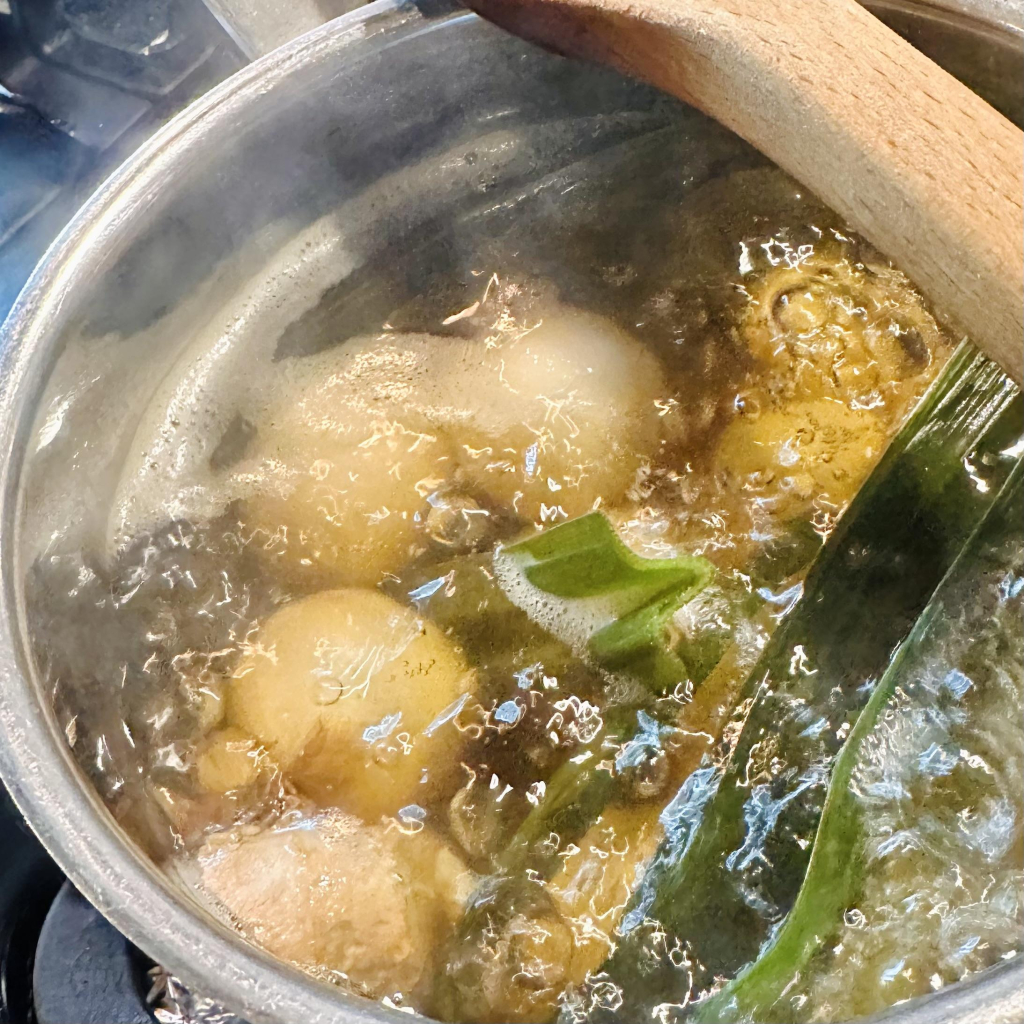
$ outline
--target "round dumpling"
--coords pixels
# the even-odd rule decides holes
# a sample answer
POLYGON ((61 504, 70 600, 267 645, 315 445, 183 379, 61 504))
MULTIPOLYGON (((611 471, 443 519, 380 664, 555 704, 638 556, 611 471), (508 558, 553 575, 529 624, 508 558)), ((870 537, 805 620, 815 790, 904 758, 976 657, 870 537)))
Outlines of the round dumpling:
POLYGON ((666 385, 658 360, 641 344, 604 319, 577 311, 565 311, 547 318, 532 331, 488 350, 479 372, 473 375, 470 413, 454 432, 460 465, 475 486, 525 519, 550 522, 583 514, 599 503, 606 505, 620 499, 634 480, 641 463, 657 453, 659 432, 657 400, 665 397, 666 385))
POLYGON ((940 330, 903 274, 882 263, 867 265, 845 257, 837 258, 819 253, 794 265, 779 265, 749 287, 750 302, 741 328, 752 353, 777 379, 773 385, 789 396, 806 398, 835 397, 855 407, 880 405, 880 399, 900 383, 929 373, 936 355, 946 345, 940 330))
POLYGON ((422 801, 446 780, 457 763, 461 744, 460 717, 468 715, 474 677, 461 652, 437 628, 410 609, 373 590, 349 589, 322 592, 281 608, 260 629, 234 675, 228 692, 228 720, 266 746, 269 755, 299 789, 323 804, 340 806, 371 822, 422 801))
POLYGON ((280 398, 259 425, 258 450, 243 474, 250 476, 241 489, 249 493, 247 524, 259 532, 260 545, 280 575, 311 584, 372 584, 409 561, 415 551, 429 506, 428 497, 454 469, 451 447, 417 407, 416 387, 422 369, 417 362, 426 346, 443 340, 414 337, 408 340, 382 338, 348 343, 341 352, 299 361, 299 369, 281 383, 280 398))
POLYGON ((885 444, 884 430, 870 410, 852 409, 833 398, 813 401, 793 401, 782 407, 735 418, 723 433, 716 454, 717 466, 751 493, 767 503, 773 512, 785 514, 816 499, 841 508, 853 495, 882 452, 885 444))
POLYGON ((314 974, 330 978, 340 972, 362 993, 373 998, 399 996, 417 1006, 428 985, 432 958, 457 917, 472 886, 472 876, 454 853, 425 827, 415 834, 369 826, 336 810, 315 818, 259 832, 240 828, 211 837, 182 869, 183 876, 252 940, 267 951, 314 974))
POLYGON ((280 462, 253 506, 249 524, 268 535, 263 547, 284 577, 302 581, 372 585, 413 558, 421 524, 429 509, 427 497, 436 487, 448 458, 445 447, 437 437, 413 431, 397 420, 367 425, 365 437, 341 440, 311 434, 305 446, 299 432, 287 431, 279 442, 280 462))

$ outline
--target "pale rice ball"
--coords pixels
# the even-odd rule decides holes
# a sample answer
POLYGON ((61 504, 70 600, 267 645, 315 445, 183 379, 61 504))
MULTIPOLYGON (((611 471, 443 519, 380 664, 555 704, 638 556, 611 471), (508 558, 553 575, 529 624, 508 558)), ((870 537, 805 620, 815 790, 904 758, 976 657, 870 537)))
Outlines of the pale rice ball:
POLYGON ((433 957, 457 919, 472 888, 473 877, 455 853, 426 827, 415 834, 366 825, 353 817, 334 810, 319 817, 259 832, 244 827, 211 837, 182 868, 182 874, 246 935, 263 949, 320 977, 346 976, 356 990, 372 998, 400 995, 416 1006, 430 981, 433 957))
POLYGON ((811 401, 793 401, 782 407, 735 418, 723 433, 716 454, 716 466, 777 514, 793 514, 816 501, 841 509, 859 487, 883 451, 886 439, 883 427, 870 410, 852 409, 833 398, 811 401))
POLYGON ((476 680, 460 650, 433 625, 410 609, 373 590, 349 589, 322 592, 283 607, 263 624, 233 676, 228 693, 228 721, 264 745, 273 760, 299 789, 322 803, 339 806, 372 822, 422 801, 446 781, 458 763, 463 720, 473 713, 470 701, 476 680))
POLYGON ((769 370, 771 388, 791 398, 834 397, 853 407, 879 407, 901 391, 901 383, 932 376, 937 355, 947 347, 941 331, 904 275, 882 262, 867 265, 823 251, 793 265, 780 265, 748 285, 749 301, 741 321, 741 332, 758 363, 769 370))
POLYGON ((429 507, 428 497, 455 468, 451 447, 416 406, 416 389, 422 373, 418 361, 425 346, 440 340, 411 337, 406 345, 399 339, 370 339, 348 343, 339 351, 302 361, 291 380, 283 379, 279 398, 259 424, 257 452, 243 472, 251 477, 242 487, 249 492, 247 523, 275 571, 286 578, 316 585, 373 585, 413 557, 429 507))
POLYGON ((497 502, 530 521, 556 522, 620 500, 633 482, 639 467, 659 451, 659 410, 655 402, 666 397, 667 387, 659 361, 643 345, 606 320, 588 313, 566 310, 545 318, 537 328, 488 350, 480 374, 472 382, 474 390, 470 415, 453 434, 460 465, 471 481, 497 502))

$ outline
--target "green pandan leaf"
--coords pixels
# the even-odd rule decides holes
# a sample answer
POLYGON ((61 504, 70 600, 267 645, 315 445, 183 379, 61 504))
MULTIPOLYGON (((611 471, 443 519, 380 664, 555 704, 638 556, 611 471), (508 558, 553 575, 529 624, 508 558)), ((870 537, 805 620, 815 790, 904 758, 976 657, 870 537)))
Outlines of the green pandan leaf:
POLYGON ((713 790, 698 806, 687 806, 690 823, 683 831, 667 832, 622 920, 628 922, 598 978, 616 985, 623 998, 614 1013, 595 1012, 592 1021, 638 1019, 651 1004, 687 1004, 754 963, 781 917, 794 906, 812 854, 812 843, 822 815, 829 775, 896 646, 906 637, 945 573, 988 510, 1014 464, 1024 425, 1024 401, 1004 372, 966 345, 957 351, 892 442, 822 547, 802 584, 799 601, 771 637, 746 682, 733 717, 728 758, 718 767, 713 790), (687 950, 685 966, 657 952, 667 947, 687 950))
MULTIPOLYGON (((866 865, 863 844, 863 805, 852 781, 868 737, 876 727, 899 686, 905 686, 936 646, 936 635, 963 619, 956 602, 976 590, 982 577, 1005 578, 1008 566, 993 562, 991 551, 998 551, 1006 538, 1020 535, 1024 462, 1018 461, 997 499, 947 573, 909 635, 879 681, 836 760, 806 874, 795 902, 784 922, 754 962, 714 996, 699 1005, 695 1018, 701 1024, 772 1018, 778 1001, 809 967, 814 958, 841 926, 844 913, 856 903, 866 865)), ((971 645, 979 639, 973 629, 960 642, 971 645)))
MULTIPOLYGON (((591 513, 497 552, 494 561, 495 575, 509 600, 552 634, 586 653, 587 659, 604 670, 632 678, 650 694, 657 698, 685 683, 696 685, 702 680, 676 647, 682 639, 671 625, 676 612, 709 584, 715 574, 712 564, 700 557, 649 559, 636 555, 623 543, 608 520, 601 513, 591 513)), ((501 869, 514 877, 529 869, 538 877, 548 877, 558 866, 557 848, 551 847, 550 836, 557 835, 565 842, 575 841, 598 817, 617 787, 617 777, 605 765, 609 738, 629 745, 641 722, 653 720, 629 700, 604 708, 604 728, 584 752, 563 763, 547 781, 544 800, 530 812, 500 858, 501 869)))
POLYGON ((687 556, 651 560, 637 555, 624 544, 603 514, 591 513, 555 527, 535 537, 498 550, 494 564, 498 580, 510 599, 551 633, 578 649, 585 648, 591 660, 602 668, 627 674, 660 695, 690 678, 686 663, 674 649, 670 626, 673 613, 707 586, 715 571, 705 558, 687 556))
POLYGON ((611 598, 616 617, 627 614, 668 590, 695 593, 710 580, 713 569, 706 559, 688 556, 660 559, 644 558, 634 553, 623 543, 606 517, 601 513, 593 512, 554 527, 534 537, 502 549, 504 556, 512 560, 534 587, 548 595, 562 599, 611 598))
POLYGON ((649 689, 661 694, 691 677, 686 663, 676 652, 670 636, 670 621, 681 605, 694 596, 689 588, 683 592, 673 589, 644 606, 616 620, 593 635, 588 644, 588 652, 597 664, 610 669, 623 668, 643 681, 649 689))

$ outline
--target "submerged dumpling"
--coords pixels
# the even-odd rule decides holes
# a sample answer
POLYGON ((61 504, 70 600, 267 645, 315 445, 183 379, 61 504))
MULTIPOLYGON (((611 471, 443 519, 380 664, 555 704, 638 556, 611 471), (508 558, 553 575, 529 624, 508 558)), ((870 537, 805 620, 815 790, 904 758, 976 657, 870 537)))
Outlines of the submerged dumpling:
POLYGON ((258 427, 258 449, 248 468, 248 525, 258 531, 259 543, 278 572, 303 582, 359 585, 376 583, 411 559, 429 507, 428 497, 454 469, 451 446, 424 414, 416 392, 420 380, 424 353, 444 340, 413 336, 408 339, 372 339, 350 342, 339 352, 300 361, 292 379, 283 381, 279 400, 258 427))
POLYGON ((231 681, 228 697, 228 721, 259 741, 297 788, 323 803, 338 805, 371 822, 399 812, 404 806, 423 802, 458 764, 461 717, 467 716, 475 679, 460 650, 433 625, 408 608, 373 590, 350 589, 323 592, 283 607, 263 625, 231 681))
POLYGON ((249 735, 235 726, 215 731, 203 744, 196 756, 196 775, 199 785, 209 793, 229 793, 249 786, 256 782, 262 772, 274 769, 261 745, 249 735))
POLYGON ((342 439, 313 435, 303 442, 300 428, 279 441, 280 474, 268 476, 268 486, 254 502, 251 525, 266 532, 265 548, 286 577, 311 581, 371 585, 412 559, 420 525, 429 510, 427 496, 438 486, 448 455, 438 437, 413 430, 397 419, 366 424, 365 435, 342 439))
POLYGON ((782 407, 735 418, 724 431, 716 455, 717 465, 748 491, 767 502, 774 513, 786 513, 816 499, 841 508, 850 499, 881 454, 886 440, 883 426, 869 410, 852 409, 832 398, 813 401, 793 401, 782 407))
POLYGON ((607 320, 570 309, 545 318, 537 328, 488 351, 486 365, 477 383, 471 415, 455 434, 460 465, 471 481, 497 503, 512 509, 524 519, 551 522, 583 514, 599 503, 607 505, 620 499, 631 484, 641 463, 657 453, 659 428, 657 401, 665 396, 666 385, 659 361, 642 345, 607 320))
POLYGON ((777 378, 772 384, 789 396, 806 398, 835 397, 855 407, 875 407, 898 383, 928 374, 937 353, 946 346, 941 332, 904 275, 880 261, 870 265, 822 253, 775 268, 748 288, 750 302, 740 327, 753 356, 777 378))
POLYGON ((249 937, 268 952, 328 979, 342 973, 357 990, 373 998, 401 996, 416 1006, 428 981, 433 955, 456 918, 472 885, 472 877, 456 854, 426 828, 412 835, 365 825, 338 811, 257 833, 241 828, 211 837, 183 868, 190 881, 249 937))

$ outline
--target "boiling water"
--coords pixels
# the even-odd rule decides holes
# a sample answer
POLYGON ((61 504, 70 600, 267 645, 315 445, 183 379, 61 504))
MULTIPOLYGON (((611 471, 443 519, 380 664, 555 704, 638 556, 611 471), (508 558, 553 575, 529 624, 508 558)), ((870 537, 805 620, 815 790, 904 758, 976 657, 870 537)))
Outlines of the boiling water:
POLYGON ((879 727, 873 732, 853 782, 866 808, 868 865, 861 903, 848 913, 831 949, 824 952, 808 979, 795 986, 792 1003, 801 1019, 846 1019, 957 980, 1019 950, 1024 855, 1018 796, 1024 787, 1024 746, 1018 729, 1024 661, 1021 627, 1024 556, 1019 536, 1001 538, 988 564, 978 564, 963 573, 926 652, 915 657, 902 674, 902 684, 879 727))
MULTIPOLYGON (((664 811, 701 786, 749 669, 797 598, 807 557, 761 581, 758 566, 796 535, 820 546, 951 348, 907 280, 784 176, 746 155, 677 175, 669 141, 656 132, 648 141, 611 149, 495 202, 467 225, 457 257, 422 247, 359 265, 329 217, 286 246, 275 267, 242 284, 232 317, 214 319, 164 373, 117 463, 115 495, 101 528, 77 533, 54 522, 28 577, 36 654, 70 748, 116 816, 169 872, 254 942, 321 978, 390 1004, 453 1019, 545 1021, 612 953, 621 917, 663 832, 664 811), (656 695, 588 657, 587 638, 613 617, 600 602, 571 612, 512 577, 503 548, 597 508, 641 556, 705 555, 729 593, 763 588, 764 609, 733 621, 725 650, 705 680, 656 695), (510 874, 508 852, 560 769, 589 761, 615 785, 586 828, 550 826, 510 874), (402 293, 390 263, 430 266, 441 268, 402 293), (614 214, 592 216, 610 166, 620 187, 614 214), (340 298, 333 283, 349 274, 364 282, 340 298), (529 230, 508 228, 529 205, 529 230), (573 233, 572 261, 556 239, 573 233)), ((1004 860, 964 858, 959 887, 985 909, 979 928, 949 924, 960 903, 929 875, 869 876, 860 924, 795 1005, 798 1019, 841 1019, 960 977, 950 939, 895 965, 902 938, 892 922, 895 901, 928 903, 913 928, 952 928, 972 970, 1015 948, 1020 921, 1019 814, 997 786, 984 810, 1004 860)), ((690 636, 718 621, 721 609, 711 598, 684 607, 673 628, 690 636)), ((1020 660, 1011 661, 991 714, 1020 705, 1020 660)), ((1018 762, 1000 785, 1020 790, 1018 762)), ((52 414, 39 447, 62 428, 52 414)))

